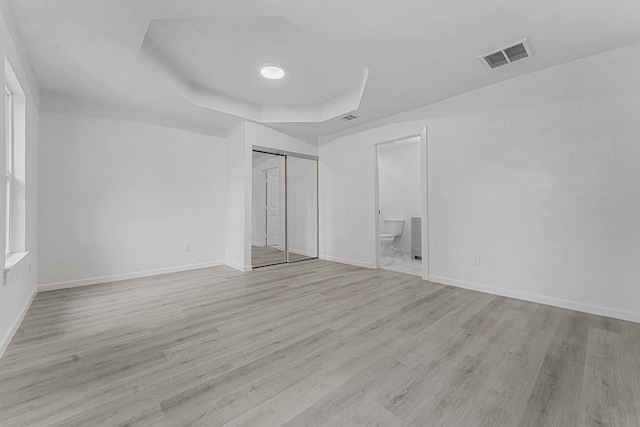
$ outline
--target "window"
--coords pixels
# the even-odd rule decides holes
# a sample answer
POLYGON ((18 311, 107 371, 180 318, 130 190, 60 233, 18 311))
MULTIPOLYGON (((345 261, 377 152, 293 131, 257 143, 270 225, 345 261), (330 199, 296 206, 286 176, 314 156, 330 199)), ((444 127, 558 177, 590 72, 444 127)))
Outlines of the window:
POLYGON ((25 237, 26 226, 25 222, 26 218, 26 97, 9 62, 5 59, 5 174, 5 213, 6 217, 5 226, 5 273, 26 256, 25 237))
POLYGON ((12 203, 11 190, 13 178, 13 125, 12 120, 13 100, 12 93, 6 85, 5 87, 5 140, 6 166, 5 170, 6 174, 6 218, 5 253, 6 255, 10 255, 12 250, 11 243, 11 217, 12 203))

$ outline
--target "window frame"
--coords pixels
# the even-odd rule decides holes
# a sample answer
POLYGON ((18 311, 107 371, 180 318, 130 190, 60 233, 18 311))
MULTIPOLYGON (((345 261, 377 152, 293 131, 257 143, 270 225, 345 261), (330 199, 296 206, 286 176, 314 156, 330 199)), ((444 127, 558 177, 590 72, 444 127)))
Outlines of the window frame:
POLYGON ((5 256, 10 256, 12 252, 11 237, 12 222, 11 213, 13 205, 12 191, 13 179, 13 146, 14 140, 13 119, 14 101, 13 94, 7 85, 5 85, 5 151, 6 155, 5 164, 5 184, 6 192, 5 199, 6 205, 5 209, 6 213, 5 226, 6 233, 5 238, 5 256))

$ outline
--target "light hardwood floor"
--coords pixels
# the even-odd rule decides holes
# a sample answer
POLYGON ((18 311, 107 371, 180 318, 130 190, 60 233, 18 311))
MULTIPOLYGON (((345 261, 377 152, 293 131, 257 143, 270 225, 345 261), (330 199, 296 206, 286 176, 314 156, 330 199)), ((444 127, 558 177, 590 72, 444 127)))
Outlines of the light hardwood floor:
MULTIPOLYGON (((286 262, 286 253, 276 248, 267 246, 263 247, 256 246, 252 246, 251 258, 252 266, 257 267, 278 264, 286 262)), ((295 262, 303 260, 310 259, 311 257, 290 251, 289 256, 291 262, 295 262)))
POLYGON ((39 294, 0 364, 0 425, 5 426, 201 426, 537 426, 640 425, 640 325, 632 323, 425 282, 414 276, 315 260, 239 273, 226 266, 39 294))

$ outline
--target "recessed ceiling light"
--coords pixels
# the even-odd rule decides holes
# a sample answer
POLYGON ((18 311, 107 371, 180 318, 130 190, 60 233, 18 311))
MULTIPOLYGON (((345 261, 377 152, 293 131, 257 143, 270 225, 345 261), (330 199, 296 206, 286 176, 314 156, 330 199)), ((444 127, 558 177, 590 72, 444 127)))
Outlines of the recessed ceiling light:
POLYGON ((285 72, 282 67, 278 64, 272 63, 268 63, 263 65, 261 69, 261 75, 266 78, 274 80, 283 78, 285 76, 285 72))

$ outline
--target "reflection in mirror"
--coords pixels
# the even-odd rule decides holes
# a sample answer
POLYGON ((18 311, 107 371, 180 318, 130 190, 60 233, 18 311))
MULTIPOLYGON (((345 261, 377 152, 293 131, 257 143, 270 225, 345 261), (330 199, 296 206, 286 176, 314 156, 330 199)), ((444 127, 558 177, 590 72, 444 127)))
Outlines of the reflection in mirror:
POLYGON ((252 240, 251 263, 253 267, 277 264, 286 262, 285 217, 285 156, 263 153, 254 151, 252 163, 253 174, 252 187, 252 240))
POLYGON ((317 168, 317 160, 312 160, 288 156, 287 161, 287 233, 289 262, 293 262, 318 257, 318 219, 317 168))

